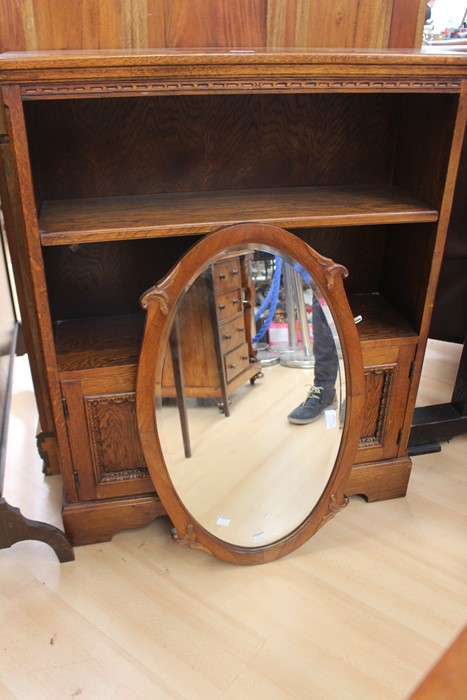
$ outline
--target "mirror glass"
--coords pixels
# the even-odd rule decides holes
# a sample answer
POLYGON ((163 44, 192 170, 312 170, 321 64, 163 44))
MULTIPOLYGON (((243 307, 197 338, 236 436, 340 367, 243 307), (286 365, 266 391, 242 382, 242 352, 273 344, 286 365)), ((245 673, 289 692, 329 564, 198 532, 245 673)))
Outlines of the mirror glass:
POLYGON ((165 350, 161 385, 156 388, 157 427, 167 469, 176 494, 194 519, 209 533, 230 544, 243 547, 256 547, 276 542, 296 529, 310 514, 320 498, 334 468, 341 441, 345 409, 345 375, 337 329, 322 293, 308 273, 295 261, 269 248, 257 246, 251 249, 226 251, 208 264, 179 299, 165 350))

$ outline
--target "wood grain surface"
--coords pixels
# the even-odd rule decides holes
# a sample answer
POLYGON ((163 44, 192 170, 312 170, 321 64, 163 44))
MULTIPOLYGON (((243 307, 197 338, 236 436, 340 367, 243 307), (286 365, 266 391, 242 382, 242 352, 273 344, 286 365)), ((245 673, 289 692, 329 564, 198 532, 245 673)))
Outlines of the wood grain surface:
POLYGON ((43 203, 39 223, 43 245, 61 245, 122 239, 199 234, 211 232, 228 225, 247 221, 273 224, 290 228, 318 226, 350 226, 370 224, 410 223, 436 221, 438 216, 436 210, 397 188, 378 186, 331 187, 264 189, 144 196, 65 200, 50 200, 43 203))
POLYGON ((407 0, 403 3, 383 0, 342 0, 330 3, 326 0, 195 0, 74 0, 70 4, 58 0, 2 0, 0 7, 0 50, 54 50, 58 49, 180 47, 288 47, 301 46, 324 47, 413 47, 421 45, 420 0, 407 0))

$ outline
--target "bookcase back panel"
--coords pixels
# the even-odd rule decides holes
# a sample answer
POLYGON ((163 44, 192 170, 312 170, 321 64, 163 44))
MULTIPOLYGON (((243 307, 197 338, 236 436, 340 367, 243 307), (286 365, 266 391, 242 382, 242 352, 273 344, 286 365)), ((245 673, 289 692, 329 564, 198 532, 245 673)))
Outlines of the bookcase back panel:
POLYGON ((413 99, 413 96, 400 96, 399 129, 396 151, 394 174, 394 183, 422 200, 440 208, 445 185, 445 181, 459 99, 458 95, 437 95, 423 94, 413 99))
POLYGON ((391 234, 387 241, 382 278, 381 291, 387 300, 406 317, 416 331, 420 332, 426 300, 436 241, 436 225, 430 224, 422 224, 415 226, 401 226, 393 227, 391 234))
POLYGON ((196 242, 197 237, 180 237, 169 239, 150 239, 138 241, 122 241, 50 248, 44 250, 44 255, 52 320, 58 320, 97 316, 109 316, 141 312, 139 298, 144 291, 164 276, 190 246, 196 242))
POLYGON ((365 95, 305 94, 253 95, 211 95, 105 99, 59 100, 25 103, 29 140, 37 190, 41 199, 62 199, 166 193, 344 184, 389 183, 392 175, 394 142, 397 130, 393 95, 365 95))
POLYGON ((297 229, 293 232, 321 254, 345 266, 349 272, 349 276, 345 279, 344 283, 347 294, 379 292, 381 276, 383 265, 383 260, 387 226, 362 226, 360 227, 340 227, 297 229))

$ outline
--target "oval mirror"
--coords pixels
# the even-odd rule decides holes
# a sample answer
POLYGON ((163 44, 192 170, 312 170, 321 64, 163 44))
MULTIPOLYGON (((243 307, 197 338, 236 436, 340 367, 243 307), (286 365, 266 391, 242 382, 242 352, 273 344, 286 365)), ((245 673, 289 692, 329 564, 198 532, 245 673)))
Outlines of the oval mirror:
POLYGON ((285 555, 303 543, 348 502, 344 492, 360 437, 364 393, 363 364, 358 336, 344 290, 345 268, 320 255, 295 235, 272 226, 241 223, 205 237, 188 252, 163 281, 146 292, 141 299, 147 315, 137 380, 137 414, 141 442, 153 483, 174 526, 174 537, 178 542, 202 549, 222 559, 238 563, 261 563, 285 555))

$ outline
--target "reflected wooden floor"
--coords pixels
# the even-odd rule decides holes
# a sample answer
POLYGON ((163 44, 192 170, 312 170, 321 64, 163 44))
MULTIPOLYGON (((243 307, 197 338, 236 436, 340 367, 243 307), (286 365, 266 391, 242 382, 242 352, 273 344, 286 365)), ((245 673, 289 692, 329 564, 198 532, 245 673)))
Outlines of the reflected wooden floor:
MULTIPOLYGON (((248 382, 233 395, 228 418, 219 413, 214 402, 207 405, 194 399, 186 401, 192 454, 188 460, 185 456, 178 411, 174 403, 164 403, 158 412, 158 427, 171 478, 179 496, 196 519, 213 534, 236 545, 249 546, 274 542, 295 529, 309 514, 312 507, 319 499, 330 476, 340 444, 341 434, 338 404, 326 421, 324 414, 310 425, 292 425, 287 420, 288 413, 304 400, 313 381, 313 369, 294 369, 276 365, 264 369, 263 376, 252 387, 248 382)), ((345 385, 336 392, 341 397, 345 397, 345 385)))
MULTIPOLYGON (((143 529, 121 533, 109 543, 76 548, 76 562, 59 565, 51 549, 41 543, 25 542, 0 552, 1 651, 0 658, 0 697, 32 700, 74 698, 111 699, 167 698, 240 700, 299 698, 375 700, 406 697, 467 621, 466 435, 455 438, 437 454, 416 457, 407 498, 369 504, 357 498, 306 545, 285 559, 259 567, 236 567, 175 545, 169 537, 170 525, 164 518, 143 529)), ((42 476, 33 438, 36 418, 28 376, 18 370, 8 456, 9 468, 5 496, 29 517, 59 522, 60 478, 42 476)), ((458 346, 430 342, 420 400, 429 403, 448 400, 457 365, 458 346)))

